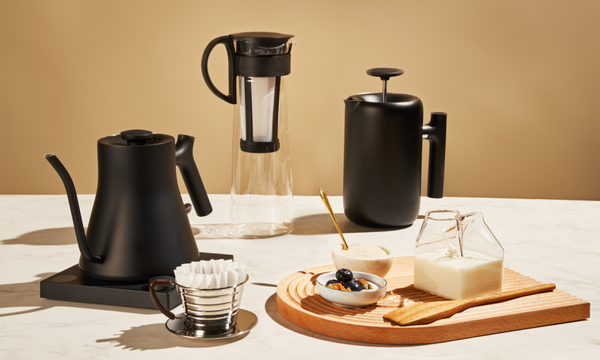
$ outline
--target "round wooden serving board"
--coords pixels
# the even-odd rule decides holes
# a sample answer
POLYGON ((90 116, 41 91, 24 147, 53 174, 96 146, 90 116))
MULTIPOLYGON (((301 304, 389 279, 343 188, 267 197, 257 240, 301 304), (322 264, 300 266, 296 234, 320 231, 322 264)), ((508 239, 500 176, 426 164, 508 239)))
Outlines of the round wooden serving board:
MULTIPOLYGON (((400 326, 383 319, 383 315, 397 307, 422 302, 445 300, 443 298, 415 289, 413 285, 413 275, 414 261, 413 257, 396 258, 389 274, 385 277, 388 283, 387 295, 377 303, 363 308, 348 309, 337 306, 322 298, 316 290, 316 279, 318 275, 336 270, 333 265, 322 266, 296 272, 287 277, 280 282, 277 289, 277 306, 280 313, 289 321, 307 330, 337 338, 362 342, 389 344, 419 344, 440 342, 539 326, 585 319, 590 316, 590 303, 574 297, 559 290, 527 296, 503 302, 470 308, 449 318, 425 325, 400 326)), ((505 268, 503 282, 503 292, 542 284, 537 281, 505 268)))

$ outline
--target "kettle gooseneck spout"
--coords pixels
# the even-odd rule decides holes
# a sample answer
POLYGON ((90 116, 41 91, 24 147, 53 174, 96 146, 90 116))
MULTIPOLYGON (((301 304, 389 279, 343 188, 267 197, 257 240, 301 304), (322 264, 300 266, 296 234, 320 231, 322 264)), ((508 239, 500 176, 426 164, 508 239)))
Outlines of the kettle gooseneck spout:
POLYGON ((102 257, 91 253, 89 249, 83 225, 77 195, 74 184, 68 172, 58 158, 53 154, 47 154, 43 156, 53 167, 61 178, 65 187, 69 203, 78 245, 80 252, 85 259, 91 262, 98 263, 102 262, 102 257))

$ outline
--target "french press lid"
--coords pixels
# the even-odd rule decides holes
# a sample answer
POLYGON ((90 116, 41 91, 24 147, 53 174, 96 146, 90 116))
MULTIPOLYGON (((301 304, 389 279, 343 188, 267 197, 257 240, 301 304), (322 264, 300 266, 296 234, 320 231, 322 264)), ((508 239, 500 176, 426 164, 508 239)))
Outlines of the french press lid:
POLYGON ((382 80, 382 102, 386 102, 387 98, 387 81, 392 77, 403 75, 404 71, 396 68, 374 68, 367 70, 367 74, 371 76, 378 77, 382 80))
POLYGON ((409 94, 389 93, 387 91, 387 82, 390 78, 402 75, 405 71, 395 68, 374 68, 367 70, 367 75, 378 77, 382 80, 382 93, 362 93, 349 96, 347 100, 351 100, 356 101, 372 103, 383 103, 403 106, 420 101, 417 97, 409 94))

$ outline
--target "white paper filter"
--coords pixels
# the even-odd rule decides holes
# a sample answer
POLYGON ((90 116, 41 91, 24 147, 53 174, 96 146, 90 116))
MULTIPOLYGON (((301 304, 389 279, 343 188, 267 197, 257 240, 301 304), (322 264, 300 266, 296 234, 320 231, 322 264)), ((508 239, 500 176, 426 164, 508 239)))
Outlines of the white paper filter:
POLYGON ((246 279, 247 271, 247 266, 243 263, 237 263, 231 260, 222 260, 224 259, 212 260, 194 262, 178 266, 174 271, 177 284, 187 287, 202 289, 217 289, 236 285, 241 283, 246 279))

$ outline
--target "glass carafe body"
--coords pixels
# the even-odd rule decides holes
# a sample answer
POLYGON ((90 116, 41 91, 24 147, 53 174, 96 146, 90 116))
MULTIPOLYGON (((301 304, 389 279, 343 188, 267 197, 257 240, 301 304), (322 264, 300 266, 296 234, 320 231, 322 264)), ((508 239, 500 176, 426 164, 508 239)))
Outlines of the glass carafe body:
POLYGON ((230 230, 234 235, 245 238, 262 238, 288 234, 292 229, 291 221, 292 201, 292 182, 291 151, 287 110, 287 77, 267 78, 238 76, 238 96, 234 112, 233 150, 231 196, 231 207, 230 230), (265 152, 251 152, 243 150, 243 144, 249 140, 260 143, 275 143, 277 150, 265 152), (252 133, 247 128, 248 100, 246 90, 249 82, 252 88, 251 106, 252 110, 252 133), (250 140, 250 132, 254 135, 250 140))

